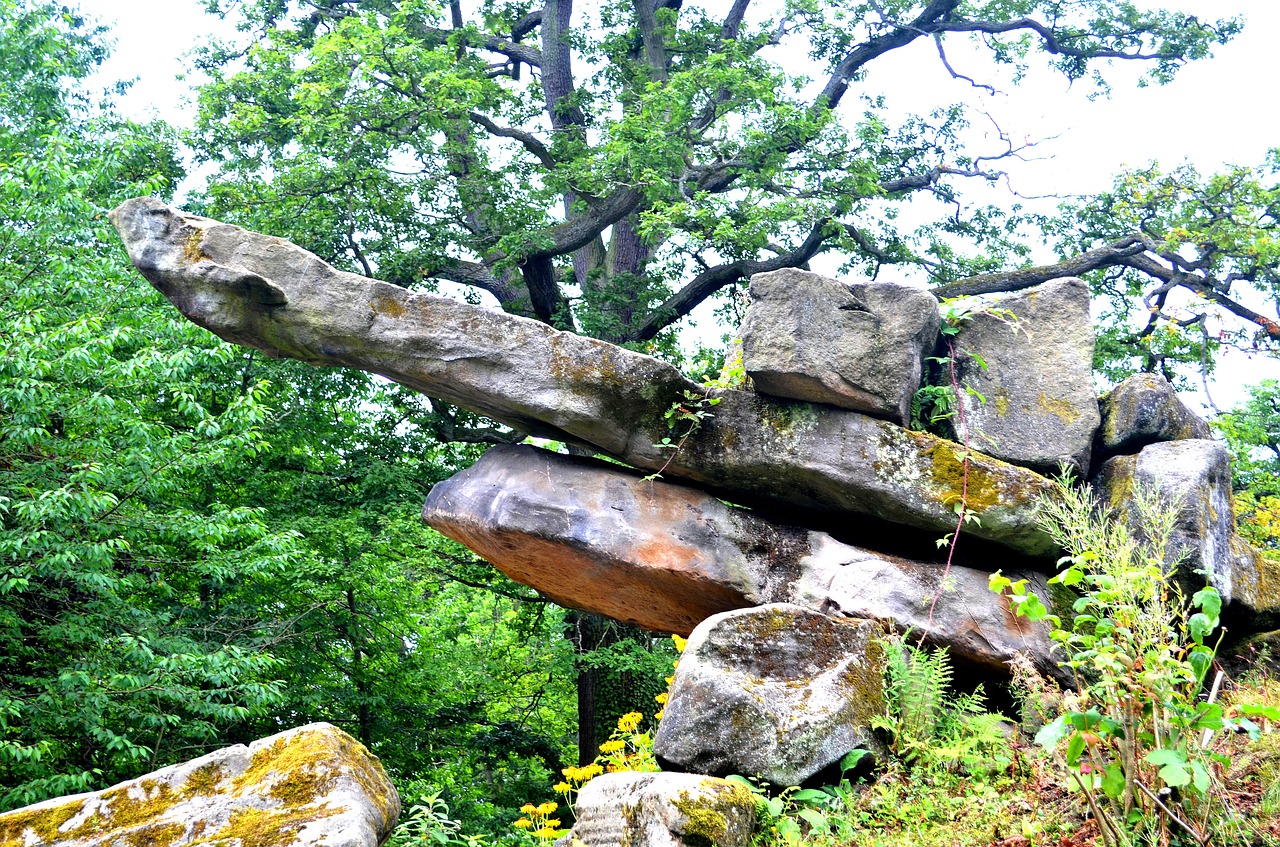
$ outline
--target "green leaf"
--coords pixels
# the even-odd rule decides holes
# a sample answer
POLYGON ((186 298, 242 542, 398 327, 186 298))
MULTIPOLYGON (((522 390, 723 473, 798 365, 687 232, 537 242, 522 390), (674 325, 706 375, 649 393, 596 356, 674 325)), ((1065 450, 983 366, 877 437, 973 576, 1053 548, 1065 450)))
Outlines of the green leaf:
POLYGON ((1052 721, 1041 728, 1037 733, 1034 740, 1038 746, 1048 749, 1052 749, 1074 731, 1065 715, 1060 715, 1052 721))

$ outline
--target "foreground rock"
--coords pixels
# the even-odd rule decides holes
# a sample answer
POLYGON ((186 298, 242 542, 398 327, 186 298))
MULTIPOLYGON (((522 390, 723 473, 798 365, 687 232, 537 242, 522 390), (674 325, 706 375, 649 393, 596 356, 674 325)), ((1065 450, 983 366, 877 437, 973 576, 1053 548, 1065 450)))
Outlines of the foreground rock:
MULTIPOLYGON (((930 531, 949 532, 964 482, 957 445, 859 414, 801 403, 774 401, 740 391, 721 391, 714 413, 674 456, 660 444, 669 435, 665 412, 708 392, 665 363, 603 342, 555 330, 543 324, 338 271, 289 242, 183 213, 148 197, 125 202, 111 216, 139 270, 190 319, 230 341, 314 364, 350 366, 381 374, 417 390, 489 416, 529 433, 586 445, 629 464, 697 483, 743 502, 773 504, 831 514, 869 514, 930 531)), ((1051 554, 1051 543, 1033 521, 1029 504, 1050 485, 1034 473, 972 452, 968 472, 969 507, 982 521, 971 531, 1028 554, 1051 554)))
POLYGON ((590 847, 748 847, 752 842, 756 818, 755 798, 745 786, 717 778, 685 773, 654 773, 618 772, 604 774, 593 779, 584 786, 575 803, 576 822, 568 835, 557 842, 557 847, 569 847, 579 842, 590 847))
POLYGON ((377 759, 349 735, 328 724, 312 724, 242 746, 233 746, 95 793, 59 798, 0 815, 0 844, 5 847, 155 845, 237 844, 258 847, 375 847, 388 837, 400 812, 399 798, 377 759))
POLYGON ((798 785, 855 748, 880 749, 871 729, 871 719, 884 714, 883 681, 885 658, 881 627, 874 622, 839 619, 789 604, 770 605, 724 613, 706 620, 692 633, 678 665, 654 744, 655 756, 683 771, 756 776, 780 786, 798 785))
MULTIPOLYGON (((839 541, 824 533, 775 524, 746 509, 732 507, 703 492, 659 481, 646 481, 627 469, 595 460, 566 456, 527 446, 492 447, 475 465, 434 486, 422 511, 425 522, 483 556, 513 578, 570 607, 587 610, 649 629, 687 634, 712 614, 763 603, 791 602, 830 614, 889 621, 901 631, 927 632, 930 643, 949 647, 952 657, 1007 676, 1004 664, 1017 652, 1027 652, 1046 675, 1059 672, 1043 628, 1013 616, 1004 600, 988 590, 986 572, 953 566, 944 586, 942 565, 883 556, 839 541), (938 598, 930 621, 930 599, 938 598)), ((1043 601, 1050 600, 1043 575, 1016 573, 1029 579, 1043 601)))
POLYGON ((1089 288, 1082 280, 1064 277, 1017 293, 973 298, 963 304, 973 311, 955 339, 957 378, 961 385, 974 389, 982 398, 962 392, 965 420, 969 429, 971 446, 998 458, 1046 473, 1055 473, 1062 462, 1084 474, 1088 472, 1093 441, 1100 419, 1092 375, 1095 338, 1089 311, 1089 288))
POLYGON ((754 275, 750 284, 751 303, 741 329, 744 367, 759 392, 773 396, 827 404, 885 418, 904 425, 909 421, 912 399, 921 381, 923 356, 934 348, 940 323, 937 299, 923 289, 890 283, 848 284, 796 268, 754 275))
POLYGON ((1185 440, 1150 444, 1137 454, 1113 457, 1101 467, 1093 485, 1104 502, 1137 528, 1140 524, 1132 502, 1138 489, 1154 492, 1163 503, 1177 503, 1179 508, 1170 543, 1170 560, 1181 557, 1176 576, 1185 591, 1193 592, 1207 583, 1217 589, 1225 603, 1236 606, 1235 614, 1248 611, 1260 620, 1280 612, 1280 575, 1273 564, 1259 555, 1236 534, 1231 486, 1230 456, 1224 446, 1209 440, 1185 440))
POLYGON ((1100 461, 1118 454, 1135 453, 1150 443, 1191 439, 1210 439, 1209 425, 1185 405, 1165 378, 1156 374, 1136 374, 1126 379, 1100 399, 1101 424, 1098 434, 1096 458, 1100 461))

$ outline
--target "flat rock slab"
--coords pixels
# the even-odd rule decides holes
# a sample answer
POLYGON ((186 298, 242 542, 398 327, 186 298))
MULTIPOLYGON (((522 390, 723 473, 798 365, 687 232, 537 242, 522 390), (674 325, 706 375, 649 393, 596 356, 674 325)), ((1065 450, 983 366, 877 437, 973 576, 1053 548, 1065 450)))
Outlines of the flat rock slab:
POLYGON ((1116 456, 1103 464, 1093 482, 1101 501, 1137 528, 1137 518, 1131 503, 1137 486, 1158 494, 1165 503, 1178 504, 1178 515, 1170 542, 1169 561, 1179 560, 1176 577, 1186 592, 1193 592, 1209 582, 1237 615, 1246 611, 1252 616, 1273 617, 1280 609, 1280 576, 1274 563, 1263 558, 1236 534, 1229 453, 1223 446, 1211 440, 1182 440, 1150 444, 1134 455, 1116 456))
MULTIPOLYGON (((795 402, 779 401, 740 391, 708 391, 657 359, 511 315, 341 272, 289 242, 184 213, 149 197, 124 202, 111 215, 136 267, 191 320, 232 342, 318 365, 355 367, 382 375, 427 394, 484 414, 525 432, 584 445, 632 465, 696 483, 741 502, 765 503, 832 514, 865 514, 939 533, 951 531, 963 478, 957 445, 853 412, 795 402), (665 416, 675 403, 688 403, 687 394, 720 398, 713 414, 674 456, 660 445, 671 435, 665 416)), ((1032 519, 1032 501, 1052 486, 1040 475, 973 452, 968 466, 970 511, 982 519, 971 531, 1031 555, 1050 555, 1053 545, 1032 519)))
POLYGON ((883 676, 886 660, 880 626, 874 622, 836 618, 789 604, 771 604, 714 615, 694 630, 679 661, 659 728, 653 741, 658 759, 685 771, 756 776, 779 786, 797 785, 858 747, 877 750, 882 747, 870 728, 873 718, 884 715, 883 676))
POLYGON ((251 845, 265 847, 375 847, 388 837, 400 813, 400 800, 379 762, 360 743, 332 725, 317 723, 291 730, 249 744, 226 748, 185 763, 172 766, 99 792, 53 799, 0 815, 0 844, 4 847, 106 847, 110 845, 251 845))
POLYGON ((756 805, 752 793, 743 785, 713 777, 684 773, 654 773, 619 772, 603 774, 589 781, 580 792, 575 803, 576 822, 568 835, 556 842, 557 847, 570 847, 579 843, 592 847, 749 847, 753 839, 756 820, 756 805))
POLYGON ((966 391, 961 393, 970 446, 998 458, 1045 473, 1055 473, 1062 462, 1084 475, 1088 473, 1092 445, 1100 420, 1092 373, 1095 338, 1089 310, 1090 293, 1087 284, 1077 278, 1063 278, 1010 294, 982 296, 961 301, 962 306, 971 310, 971 317, 964 321, 954 342, 957 379, 961 385, 975 390, 980 397, 966 391))
POLYGON ((847 283, 796 268, 754 275, 750 284, 751 303, 741 329, 744 368, 759 392, 773 396, 832 405, 888 419, 904 426, 910 419, 912 398, 921 382, 923 358, 936 344, 940 320, 937 299, 924 289, 891 283, 847 283))
MULTIPOLYGON (((590 611, 648 629, 688 635, 701 621, 720 612, 772 602, 790 602, 834 615, 887 621, 901 631, 926 632, 929 643, 949 648, 953 657, 1005 677, 1005 663, 1017 652, 1027 652, 1046 675, 1058 672, 1045 629, 1013 615, 1006 601, 987 589, 987 572, 954 566, 944 580, 944 566, 882 555, 835 540, 828 534, 774 523, 747 509, 732 507, 701 491, 656 480, 645 480, 630 470, 595 460, 553 453, 530 446, 491 447, 475 465, 434 486, 423 508, 423 521, 483 556, 516 581, 532 586, 563 605, 590 611)), ((1015 578, 1027 577, 1044 603, 1051 600, 1043 575, 1017 572, 1015 578)))
POLYGON ((1158 374, 1136 374, 1126 379, 1100 399, 1101 422, 1095 452, 1098 462, 1116 455, 1137 452, 1147 445, 1156 442, 1195 439, 1209 439, 1211 434, 1208 424, 1184 404, 1166 379, 1158 374))

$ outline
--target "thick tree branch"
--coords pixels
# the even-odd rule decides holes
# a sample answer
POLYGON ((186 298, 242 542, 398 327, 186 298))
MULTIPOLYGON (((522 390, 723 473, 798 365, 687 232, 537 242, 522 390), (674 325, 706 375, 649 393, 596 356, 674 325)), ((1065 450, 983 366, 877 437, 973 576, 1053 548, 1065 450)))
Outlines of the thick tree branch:
POLYGON ((500 126, 484 115, 474 112, 469 112, 468 116, 472 122, 476 123, 485 129, 490 135, 517 140, 547 168, 552 169, 556 168, 556 163, 547 147, 535 136, 531 133, 515 128, 500 126))
POLYGON ((1011 271, 977 276, 945 284, 932 289, 932 293, 941 298, 965 296, 1022 290, 1057 278, 1080 275, 1095 270, 1120 264, 1132 256, 1141 253, 1146 249, 1143 239, 1138 236, 1132 236, 1090 250, 1055 264, 1016 269, 1011 271))
POLYGON ((708 268, 696 276, 685 286, 652 311, 642 324, 631 335, 628 341, 646 341, 653 338, 666 327, 686 316, 700 303, 716 291, 741 279, 748 278, 756 273, 801 266, 824 249, 828 233, 829 217, 816 222, 803 243, 792 251, 763 260, 740 260, 708 268))

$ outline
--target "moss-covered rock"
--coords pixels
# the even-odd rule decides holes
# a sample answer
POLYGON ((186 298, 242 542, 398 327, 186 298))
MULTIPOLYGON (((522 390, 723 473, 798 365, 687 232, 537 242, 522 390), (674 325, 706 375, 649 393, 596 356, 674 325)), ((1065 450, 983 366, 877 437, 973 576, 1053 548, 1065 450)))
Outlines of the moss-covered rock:
POLYGON ((1194 439, 1208 439, 1210 435, 1208 424, 1181 402, 1173 388, 1163 376, 1156 374, 1137 374, 1126 379, 1099 400, 1102 418, 1095 447, 1095 460, 1100 462, 1115 455, 1135 453, 1145 446, 1154 442, 1194 439))
POLYGON ((877 622, 836 618, 788 604, 770 604, 711 617, 694 630, 681 658, 654 744, 655 755, 679 769, 721 775, 734 773, 758 776, 778 786, 799 784, 856 747, 880 748, 870 729, 871 720, 885 711, 883 695, 884 648, 876 635, 883 630, 877 622))
POLYGON ((1142 488, 1158 495, 1163 502, 1177 505, 1178 512, 1168 550, 1168 562, 1177 562, 1176 578, 1188 594, 1208 583, 1219 591, 1230 615, 1243 624, 1242 630, 1256 630, 1280 613, 1280 585, 1275 563, 1263 558, 1237 535, 1231 491, 1230 456, 1223 446, 1210 440, 1190 439, 1149 444, 1136 454, 1113 457, 1103 464, 1092 482, 1101 502, 1140 531, 1141 524, 1133 504, 1135 493, 1142 488))
POLYGON ((586 784, 575 802, 576 823, 570 833, 557 843, 557 847, 701 847, 746 847, 751 843, 756 821, 756 807, 753 794, 741 784, 707 776, 683 773, 652 773, 618 772, 601 775, 586 784))
POLYGON ((0 815, 0 847, 95 847, 118 844, 133 847, 185 847, 192 844, 224 847, 303 847, 322 844, 326 847, 375 847, 388 836, 400 813, 400 800, 377 759, 349 735, 328 724, 311 724, 252 743, 226 748, 189 762, 175 765, 99 792, 54 799, 0 815))

